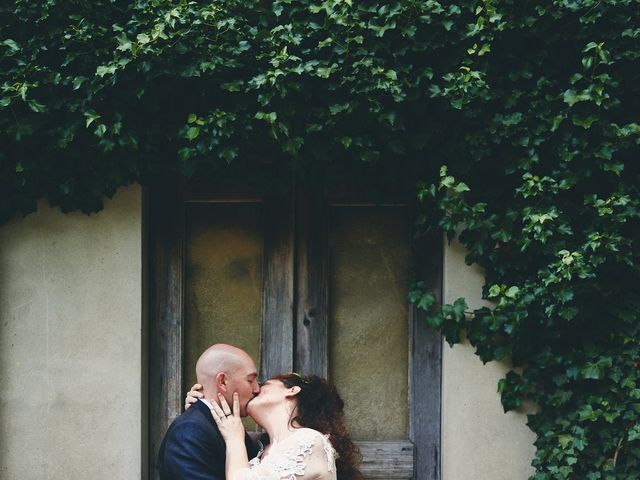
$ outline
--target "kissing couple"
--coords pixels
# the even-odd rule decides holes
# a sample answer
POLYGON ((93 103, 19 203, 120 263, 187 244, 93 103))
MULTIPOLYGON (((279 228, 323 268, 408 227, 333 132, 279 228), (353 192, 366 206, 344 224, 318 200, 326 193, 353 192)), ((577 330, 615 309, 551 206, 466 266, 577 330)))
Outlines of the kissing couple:
POLYGON ((165 435, 159 451, 158 465, 160 480, 358 480, 362 478, 358 468, 361 456, 349 436, 344 419, 344 404, 335 387, 319 376, 304 376, 291 372, 273 377, 260 385, 255 364, 249 355, 239 348, 225 344, 215 344, 203 352, 196 364, 197 383, 187 395, 184 412, 173 421, 165 435), (241 418, 248 415, 265 430, 268 437, 266 446, 257 438, 246 433, 241 418))

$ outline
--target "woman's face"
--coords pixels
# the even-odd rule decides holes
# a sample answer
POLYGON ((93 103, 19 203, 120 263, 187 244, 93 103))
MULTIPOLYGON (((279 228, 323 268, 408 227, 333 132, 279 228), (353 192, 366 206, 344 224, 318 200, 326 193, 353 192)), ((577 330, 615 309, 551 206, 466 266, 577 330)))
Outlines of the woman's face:
POLYGON ((266 409, 271 409, 276 406, 280 405, 285 406, 288 397, 289 399, 292 395, 292 389, 285 386, 280 380, 272 379, 268 380, 261 386, 259 394, 249 401, 247 405, 247 413, 253 417, 266 409))

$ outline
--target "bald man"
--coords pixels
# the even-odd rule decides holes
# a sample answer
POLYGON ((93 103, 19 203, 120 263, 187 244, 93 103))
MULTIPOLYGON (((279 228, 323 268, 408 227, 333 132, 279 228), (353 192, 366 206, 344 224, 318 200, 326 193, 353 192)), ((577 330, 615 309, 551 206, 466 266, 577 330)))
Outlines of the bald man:
MULTIPOLYGON (((201 384, 204 397, 174 420, 165 435, 159 451, 158 466, 161 480, 224 480, 226 450, 224 441, 213 419, 210 409, 213 402, 217 402, 218 394, 222 394, 231 406, 233 393, 237 392, 239 396, 241 416, 246 416, 247 404, 260 390, 256 368, 252 359, 246 352, 234 346, 223 344, 217 344, 208 348, 199 358, 196 365, 197 382, 201 384)), ((253 458, 257 453, 257 449, 247 434, 245 441, 249 458, 253 458)))

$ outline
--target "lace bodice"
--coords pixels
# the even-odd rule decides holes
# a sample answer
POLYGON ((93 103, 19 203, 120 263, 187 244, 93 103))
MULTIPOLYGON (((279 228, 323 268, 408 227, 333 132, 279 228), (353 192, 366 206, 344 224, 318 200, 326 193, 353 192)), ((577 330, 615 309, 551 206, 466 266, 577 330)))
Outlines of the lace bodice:
POLYGON ((328 440, 328 436, 310 428, 301 428, 280 443, 272 444, 268 454, 263 458, 257 457, 251 460, 249 469, 243 469, 235 475, 233 480, 336 480, 335 451, 328 440))

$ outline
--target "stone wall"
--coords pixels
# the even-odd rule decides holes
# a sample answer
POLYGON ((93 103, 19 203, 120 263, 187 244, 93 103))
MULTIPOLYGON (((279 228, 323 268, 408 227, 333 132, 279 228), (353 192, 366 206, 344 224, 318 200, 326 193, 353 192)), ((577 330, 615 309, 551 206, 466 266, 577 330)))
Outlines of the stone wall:
MULTIPOLYGON (((121 189, 102 212, 89 216, 78 213, 64 214, 41 203, 38 212, 0 227, 0 480, 146 479, 145 393, 146 359, 143 331, 144 312, 142 192, 137 185, 121 189)), ((494 362, 483 366, 469 345, 445 346, 443 354, 443 480, 525 480, 533 472, 529 465, 534 452, 532 432, 526 427, 524 413, 503 413, 496 390, 497 382, 509 366, 494 362)), ((444 248, 444 290, 445 302, 464 295, 472 307, 480 305, 482 271, 464 265, 464 250, 456 243, 444 248)))
POLYGON ((88 216, 80 213, 64 214, 41 201, 37 213, 13 220, 0 228, 0 478, 4 480, 141 479, 143 462, 142 433, 142 257, 141 188, 133 186, 119 190, 102 212, 88 216))
MULTIPOLYGON (((467 343, 458 344, 451 348, 445 343, 443 349, 442 447, 443 459, 443 480, 526 480, 534 471, 530 464, 535 452, 533 432, 526 426, 526 416, 524 412, 503 412, 497 388, 498 381, 508 370, 508 364, 493 362, 484 365, 474 353, 474 348, 467 343)), ((484 280, 481 270, 475 266, 469 267, 464 263, 465 251, 458 242, 445 246, 443 289, 444 301, 450 303, 459 297, 465 297, 471 309, 482 307, 481 291, 484 280)))

